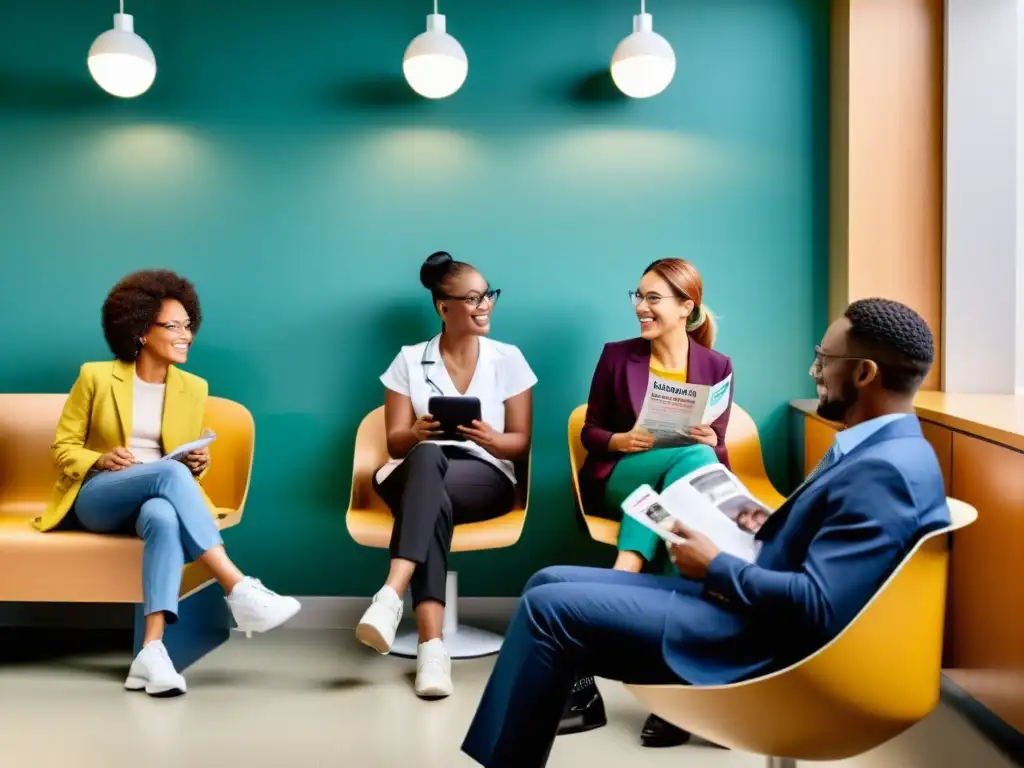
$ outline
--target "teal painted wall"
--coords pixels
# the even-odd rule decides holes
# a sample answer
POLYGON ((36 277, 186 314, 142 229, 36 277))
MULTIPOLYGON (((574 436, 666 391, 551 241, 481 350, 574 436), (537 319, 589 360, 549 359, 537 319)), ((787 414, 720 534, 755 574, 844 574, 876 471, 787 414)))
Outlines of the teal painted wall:
POLYGON ((678 255, 693 259, 705 275, 708 302, 722 317, 720 349, 735 359, 738 400, 759 420, 773 477, 786 484, 786 400, 811 394, 805 370, 826 318, 828 4, 817 0, 665 0, 651 3, 656 28, 673 42, 678 58, 677 77, 663 96, 641 102, 614 97, 606 65, 637 8, 624 0, 523 0, 513 3, 448 0, 442 7, 471 61, 464 90, 442 103, 413 98, 400 78, 403 47, 423 28, 428 1, 130 0, 129 10, 158 57, 158 79, 150 94, 129 103, 106 98, 89 80, 84 57, 92 38, 109 25, 114 1, 48 0, 44 7, 18 0, 0 0, 0 323, 5 331, 0 391, 67 391, 82 360, 108 357, 98 325, 100 302, 115 279, 134 268, 167 265, 191 277, 200 289, 206 320, 188 368, 209 379, 212 392, 244 402, 257 417, 257 457, 245 523, 227 538, 240 563, 280 590, 302 594, 370 594, 384 575, 385 553, 355 547, 344 528, 354 430, 363 414, 382 401, 378 376, 401 344, 422 340, 436 325, 416 273, 423 256, 441 247, 477 265, 504 294, 493 324, 496 338, 520 345, 538 374, 532 499, 525 536, 512 550, 455 557, 466 594, 514 594, 533 570, 554 562, 609 563, 612 552, 589 542, 575 527, 565 445, 565 418, 585 396, 602 343, 636 333, 627 294, 649 259, 678 255))

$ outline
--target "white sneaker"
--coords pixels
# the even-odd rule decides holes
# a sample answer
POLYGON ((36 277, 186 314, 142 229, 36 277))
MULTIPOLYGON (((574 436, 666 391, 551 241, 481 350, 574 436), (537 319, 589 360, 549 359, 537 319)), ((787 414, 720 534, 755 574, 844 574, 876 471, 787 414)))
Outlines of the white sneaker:
POLYGON ((126 689, 134 691, 144 690, 148 695, 156 697, 170 697, 185 694, 187 690, 185 680, 176 670, 162 641, 157 640, 149 643, 141 650, 132 663, 125 684, 126 689))
POLYGON ((299 601, 292 597, 282 596, 268 589, 257 579, 245 577, 232 590, 226 599, 235 620, 238 629, 246 633, 249 638, 253 632, 261 633, 274 629, 287 621, 297 614, 301 607, 299 601))
POLYGON ((451 660, 446 651, 442 640, 436 639, 419 645, 417 659, 417 672, 415 682, 415 693, 422 698, 433 699, 447 697, 453 693, 453 684, 451 674, 451 660))
POLYGON ((390 652, 403 611, 403 601, 390 586, 384 586, 374 595, 372 603, 364 613, 356 629, 356 639, 386 656, 390 652))

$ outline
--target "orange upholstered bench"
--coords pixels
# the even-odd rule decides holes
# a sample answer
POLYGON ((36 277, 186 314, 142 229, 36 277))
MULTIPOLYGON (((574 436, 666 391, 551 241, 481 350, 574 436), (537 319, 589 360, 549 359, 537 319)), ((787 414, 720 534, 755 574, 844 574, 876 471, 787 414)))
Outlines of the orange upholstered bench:
MULTIPOLYGON (((141 541, 129 536, 109 536, 76 531, 39 532, 32 524, 43 512, 59 474, 49 453, 66 394, 0 394, 0 603, 127 603, 141 606, 141 541)), ((240 404, 213 396, 207 400, 206 425, 218 434, 211 447, 211 467, 202 485, 218 509, 218 526, 223 529, 236 525, 241 519, 250 481, 254 441, 254 424, 251 414, 240 404)), ((165 641, 180 670, 228 638, 228 615, 219 589, 203 589, 215 582, 204 565, 194 562, 183 569, 179 623, 169 628, 165 641)), ((136 609, 136 643, 140 643, 141 609, 136 609)))

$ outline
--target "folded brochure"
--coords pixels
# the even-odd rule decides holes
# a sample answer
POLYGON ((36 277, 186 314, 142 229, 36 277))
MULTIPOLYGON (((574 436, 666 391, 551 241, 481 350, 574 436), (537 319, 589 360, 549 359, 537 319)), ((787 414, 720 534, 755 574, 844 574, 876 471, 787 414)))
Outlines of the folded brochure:
POLYGON ((660 493, 647 484, 641 485, 621 504, 623 512, 636 520, 668 542, 679 543, 680 538, 670 531, 675 520, 711 539, 719 549, 749 562, 754 562, 761 546, 755 539, 754 534, 740 525, 748 515, 767 516, 771 512, 765 505, 752 496, 739 479, 721 464, 713 464, 700 468, 678 480, 660 493))
POLYGON ((692 441, 687 434, 690 427, 700 425, 710 425, 726 411, 731 401, 732 374, 712 386, 683 383, 651 375, 636 426, 654 435, 658 447, 685 444, 692 441))

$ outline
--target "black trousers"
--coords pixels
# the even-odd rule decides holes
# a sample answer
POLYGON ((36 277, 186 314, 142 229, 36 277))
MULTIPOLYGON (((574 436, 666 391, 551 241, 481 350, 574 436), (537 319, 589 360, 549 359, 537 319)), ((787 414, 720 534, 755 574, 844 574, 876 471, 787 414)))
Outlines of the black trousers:
POLYGON ((515 486, 498 468, 454 446, 440 446, 428 442, 417 445, 400 465, 375 488, 391 509, 395 519, 390 548, 391 557, 405 559, 418 564, 410 583, 414 607, 425 601, 445 602, 448 561, 455 525, 491 519, 507 513, 514 507, 515 486))

